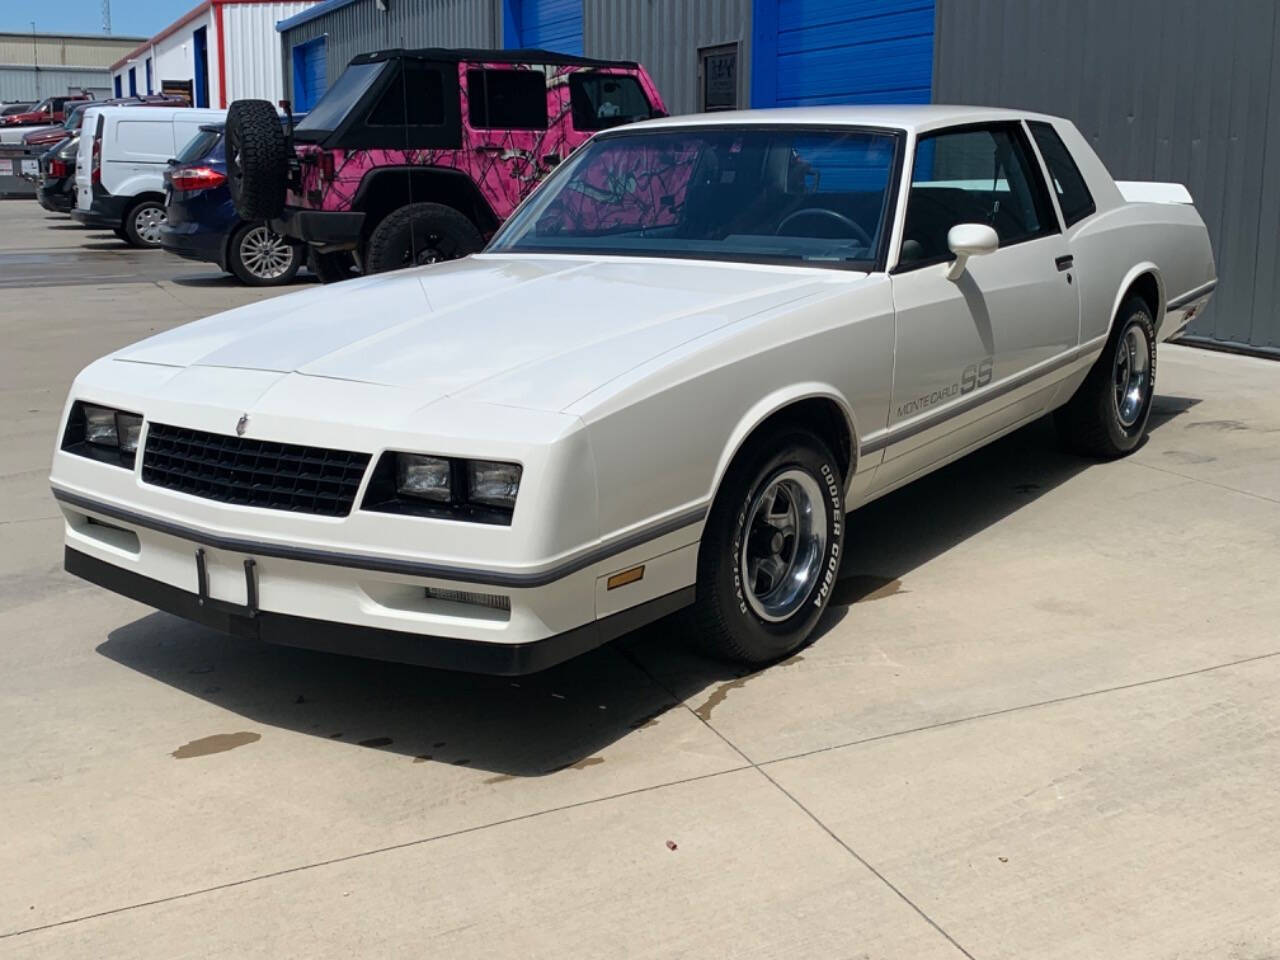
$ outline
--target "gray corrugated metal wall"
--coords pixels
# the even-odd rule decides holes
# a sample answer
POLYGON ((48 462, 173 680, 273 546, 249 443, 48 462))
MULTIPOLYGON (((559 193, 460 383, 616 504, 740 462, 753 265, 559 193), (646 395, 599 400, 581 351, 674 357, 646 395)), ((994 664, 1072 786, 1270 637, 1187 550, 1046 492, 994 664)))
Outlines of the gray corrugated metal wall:
POLYGON ((103 96, 112 88, 111 73, 107 68, 41 67, 38 71, 28 66, 0 65, 0 102, 7 101, 33 100, 84 88, 103 96))
POLYGON ((1217 5, 1195 0, 1083 0, 1073 3, 1028 4, 1023 0, 938 0, 933 97, 936 102, 1011 106, 1068 116, 1078 125, 1117 179, 1175 181, 1187 184, 1209 229, 1217 259, 1219 286, 1209 310, 1192 324, 1193 336, 1280 351, 1280 98, 1280 5, 1274 0, 1237 0, 1217 5))
POLYGON ((387 12, 378 11, 372 0, 359 0, 282 33, 284 88, 292 97, 292 46, 327 34, 327 80, 331 85, 354 55, 394 47, 500 47, 500 9, 497 0, 393 0, 387 12))
POLYGON ((587 56, 640 61, 650 73, 671 114, 691 113, 699 110, 699 48, 739 42, 738 75, 739 104, 748 104, 748 77, 751 0, 584 0, 584 51, 587 56))

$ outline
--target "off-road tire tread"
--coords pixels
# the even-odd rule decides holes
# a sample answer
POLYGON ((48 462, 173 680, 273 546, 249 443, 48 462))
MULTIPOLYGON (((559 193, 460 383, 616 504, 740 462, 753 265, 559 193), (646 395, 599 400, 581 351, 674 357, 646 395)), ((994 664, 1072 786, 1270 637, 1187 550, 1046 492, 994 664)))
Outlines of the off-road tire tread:
POLYGON ((385 217, 374 230, 367 245, 364 259, 365 271, 370 274, 406 267, 400 260, 406 233, 411 234, 416 223, 419 229, 452 237, 461 257, 478 251, 484 243, 481 233, 465 215, 450 207, 438 203, 422 202, 401 207, 385 217))
POLYGON ((280 216, 284 209, 288 180, 288 156, 282 123, 273 104, 264 100, 236 100, 229 107, 226 121, 227 143, 228 184, 236 210, 243 220, 264 221, 280 216), (235 147, 238 143, 241 176, 237 176, 235 147))

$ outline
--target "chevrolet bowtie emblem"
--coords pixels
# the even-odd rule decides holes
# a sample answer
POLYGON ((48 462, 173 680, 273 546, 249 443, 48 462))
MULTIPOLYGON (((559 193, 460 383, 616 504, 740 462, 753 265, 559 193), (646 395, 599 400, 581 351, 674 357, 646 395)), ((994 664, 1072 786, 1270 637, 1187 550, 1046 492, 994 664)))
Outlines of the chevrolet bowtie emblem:
POLYGON ((243 436, 247 429, 249 421, 249 417, 247 413, 240 417, 236 425, 236 432, 237 436, 243 436))

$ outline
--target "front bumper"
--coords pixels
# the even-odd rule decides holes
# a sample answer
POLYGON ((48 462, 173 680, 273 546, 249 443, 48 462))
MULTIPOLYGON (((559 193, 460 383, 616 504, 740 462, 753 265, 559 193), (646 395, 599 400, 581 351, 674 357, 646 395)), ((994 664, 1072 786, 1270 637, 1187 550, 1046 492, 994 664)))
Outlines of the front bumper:
POLYGON ((89 209, 84 209, 77 206, 71 209, 70 214, 73 219, 87 227, 113 229, 120 228, 123 224, 125 212, 131 198, 114 196, 95 189, 89 209))
POLYGON ((261 610, 253 606, 223 602, 151 579, 67 546, 64 561, 66 572, 158 609, 238 637, 303 648, 438 668, 499 675, 521 675, 541 671, 596 647, 620 635, 680 609, 693 601, 692 586, 571 630, 534 642, 494 643, 367 627, 261 610))
POLYGON ((364 223, 365 214, 359 212, 319 211, 287 206, 282 216, 270 221, 271 229, 281 236, 291 237, 316 247, 319 252, 333 252, 357 249, 364 223))

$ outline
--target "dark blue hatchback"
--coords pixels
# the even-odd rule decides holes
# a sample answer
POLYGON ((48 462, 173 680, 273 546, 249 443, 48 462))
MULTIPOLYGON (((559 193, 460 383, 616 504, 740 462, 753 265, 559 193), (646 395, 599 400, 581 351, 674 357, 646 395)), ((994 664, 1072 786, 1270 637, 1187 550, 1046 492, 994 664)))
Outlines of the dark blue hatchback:
POLYGON ((201 127, 199 132, 170 165, 165 174, 167 219, 161 230, 161 248, 185 258, 213 263, 248 285, 269 286, 287 283, 293 280, 305 255, 300 247, 273 233, 266 224, 242 221, 236 212, 228 189, 223 124, 209 124, 201 127))

